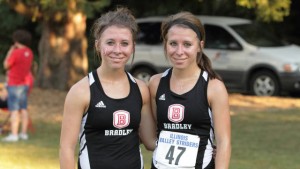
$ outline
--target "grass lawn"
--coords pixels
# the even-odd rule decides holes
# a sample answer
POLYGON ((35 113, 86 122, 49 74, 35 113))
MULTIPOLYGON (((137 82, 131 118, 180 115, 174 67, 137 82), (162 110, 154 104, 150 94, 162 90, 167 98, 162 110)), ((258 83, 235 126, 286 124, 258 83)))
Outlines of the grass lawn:
MULTIPOLYGON (((268 109, 259 111, 257 110, 249 111, 241 110, 234 113, 232 117, 232 155, 230 169, 299 169, 300 164, 299 160, 300 120, 300 113, 299 109, 268 109)), ((60 122, 48 122, 34 121, 34 125, 36 129, 36 133, 29 135, 31 136, 29 141, 21 141, 17 143, 6 143, 0 142, 1 151, 0 160, 0 168, 7 169, 59 169, 58 153, 60 129, 60 122)), ((151 158, 151 152, 148 152, 143 149, 145 165, 145 169, 149 169, 151 158)))
POLYGON ((300 165, 299 159, 300 121, 300 113, 299 109, 283 110, 272 110, 259 112, 241 112, 237 115, 232 117, 232 152, 231 169, 251 169, 255 168, 264 169, 299 169, 300 165))
POLYGON ((30 133, 29 135, 30 137, 28 141, 21 141, 14 143, 8 143, 0 142, 1 151, 0 160, 0 168, 3 169, 59 169, 58 153, 60 132, 60 125, 58 122, 54 123, 46 122, 34 122, 34 126, 36 130, 35 133, 30 133))

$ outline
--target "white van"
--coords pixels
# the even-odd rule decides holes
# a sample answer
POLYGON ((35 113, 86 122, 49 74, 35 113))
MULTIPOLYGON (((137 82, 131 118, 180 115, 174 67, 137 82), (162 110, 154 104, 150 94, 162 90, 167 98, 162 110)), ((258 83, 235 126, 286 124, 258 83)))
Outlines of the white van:
MULTIPOLYGON (((213 67, 222 78, 226 86, 229 91, 235 91, 243 93, 249 93, 261 96, 268 96, 279 95, 283 93, 300 92, 300 47, 292 44, 286 44, 262 27, 246 19, 228 17, 206 16, 198 16, 205 28, 206 34, 206 42, 204 52, 210 59, 213 67)), ((127 66, 128 70, 136 77, 148 81, 151 76, 156 73, 160 73, 170 66, 164 54, 162 42, 160 35, 160 26, 164 17, 149 17, 147 18, 141 18, 137 19, 140 30, 137 41, 135 56, 133 63, 129 62, 127 66)))

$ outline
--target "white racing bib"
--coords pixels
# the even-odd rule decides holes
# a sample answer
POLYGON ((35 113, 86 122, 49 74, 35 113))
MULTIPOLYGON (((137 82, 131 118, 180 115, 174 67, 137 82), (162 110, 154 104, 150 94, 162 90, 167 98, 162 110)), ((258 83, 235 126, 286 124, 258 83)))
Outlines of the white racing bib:
POLYGON ((195 167, 198 150, 199 145, 200 141, 200 137, 196 135, 194 135, 183 133, 167 131, 161 131, 159 136, 158 143, 155 155, 155 159, 159 168, 193 168, 195 167))

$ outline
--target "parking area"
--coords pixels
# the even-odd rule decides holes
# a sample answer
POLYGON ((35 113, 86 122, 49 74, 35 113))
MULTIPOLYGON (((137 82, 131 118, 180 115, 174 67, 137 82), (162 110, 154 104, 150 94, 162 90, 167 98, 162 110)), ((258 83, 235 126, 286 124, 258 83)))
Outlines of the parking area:
MULTIPOLYGON (((206 34, 206 39, 204 53, 210 58, 213 67, 222 78, 228 90, 233 92, 246 93, 259 96, 276 96, 284 94, 288 94, 300 91, 300 47, 296 45, 286 43, 280 40, 265 27, 249 20, 240 18, 209 16, 198 16, 205 28, 206 34)), ((140 30, 138 36, 135 55, 134 62, 127 65, 128 70, 136 77, 147 82, 152 75, 161 72, 170 66, 164 55, 163 46, 160 36, 160 25, 164 18, 162 15, 157 17, 137 18, 140 30)))

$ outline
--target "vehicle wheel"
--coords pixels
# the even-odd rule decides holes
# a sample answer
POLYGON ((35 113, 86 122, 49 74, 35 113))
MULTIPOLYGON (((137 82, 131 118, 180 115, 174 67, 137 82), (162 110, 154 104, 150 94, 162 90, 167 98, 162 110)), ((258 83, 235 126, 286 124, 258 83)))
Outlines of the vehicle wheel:
POLYGON ((132 73, 135 78, 142 80, 147 83, 148 83, 151 77, 151 76, 155 74, 153 70, 152 70, 148 68, 143 67, 135 69, 132 73))
POLYGON ((262 72, 258 72, 253 75, 250 81, 250 90, 251 94, 259 96, 275 96, 279 94, 279 83, 277 79, 274 74, 268 71, 260 71, 262 72))

